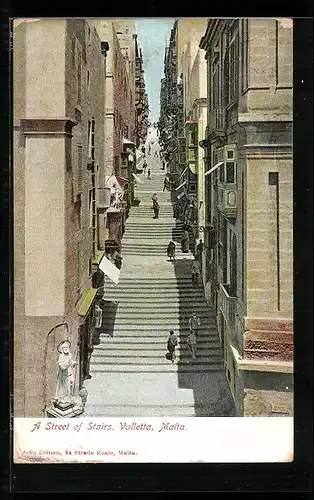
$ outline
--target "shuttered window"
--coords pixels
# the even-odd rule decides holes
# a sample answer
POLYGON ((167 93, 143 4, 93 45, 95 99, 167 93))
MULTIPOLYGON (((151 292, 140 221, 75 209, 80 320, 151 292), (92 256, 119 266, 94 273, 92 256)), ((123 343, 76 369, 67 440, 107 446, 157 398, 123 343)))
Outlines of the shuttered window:
POLYGON ((78 145, 77 148, 77 187, 78 193, 81 193, 82 191, 83 177, 83 147, 82 145, 78 145))

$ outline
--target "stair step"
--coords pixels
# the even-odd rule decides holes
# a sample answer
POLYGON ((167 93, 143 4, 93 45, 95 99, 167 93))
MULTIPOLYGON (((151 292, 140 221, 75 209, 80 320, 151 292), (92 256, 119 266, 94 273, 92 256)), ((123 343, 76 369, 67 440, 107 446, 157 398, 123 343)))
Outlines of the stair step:
POLYGON ((215 404, 213 409, 211 406, 187 405, 163 405, 159 406, 155 405, 110 405, 106 404, 95 405, 91 404, 85 410, 82 417, 86 417, 90 416, 94 418, 98 416, 104 417, 166 417, 168 418, 172 416, 177 418, 192 417, 196 415, 205 417, 210 415, 217 416, 217 407, 215 404))
MULTIPOLYGON (((181 325, 178 327, 174 324, 160 325, 137 325, 136 329, 134 325, 126 324, 114 324, 114 337, 126 337, 130 336, 137 337, 147 337, 145 338, 156 337, 165 338, 165 334, 168 336, 170 330, 173 329, 176 335, 180 335, 181 338, 187 337, 189 331, 188 327, 184 328, 183 329, 181 325)), ((218 339, 218 334, 214 326, 212 329, 208 328, 200 328, 198 331, 198 337, 201 338, 201 337, 208 338, 208 336, 212 336, 218 339)), ((105 324, 101 329, 100 333, 105 332, 105 324)))
POLYGON ((104 296, 111 292, 118 294, 123 292, 128 293, 128 298, 130 299, 138 300, 138 297, 133 297, 133 291, 137 290, 137 293, 143 295, 143 298, 149 302, 154 300, 154 298, 162 300, 169 303, 168 298, 169 293, 172 299, 176 297, 181 301, 191 303, 191 297, 196 297, 194 302, 199 303, 206 304, 206 308, 210 309, 212 307, 207 304, 204 294, 203 288, 200 284, 197 288, 193 288, 190 279, 190 288, 179 285, 177 288, 174 284, 172 288, 163 286, 162 284, 155 284, 152 282, 150 287, 139 284, 137 288, 132 284, 124 284, 119 282, 117 286, 107 287, 105 289, 104 296), (167 294, 162 297, 161 293, 167 294), (150 290, 152 294, 148 294, 150 290))
MULTIPOLYGON (((101 355, 97 356, 96 353, 91 362, 90 367, 96 367, 104 365, 118 364, 123 365, 127 364, 128 365, 150 366, 161 365, 165 365, 165 360, 166 348, 163 355, 153 356, 140 356, 136 355, 135 357, 125 356, 111 356, 101 355)), ((197 359, 193 361, 193 363, 204 364, 216 363, 222 362, 223 358, 221 353, 214 353, 208 356, 197 355, 197 359)), ((191 355, 189 354, 180 355, 179 353, 176 353, 176 359, 177 363, 188 363, 191 359, 191 355)))
MULTIPOLYGON (((166 351, 166 345, 164 348, 160 347, 159 349, 143 349, 129 350, 117 349, 117 348, 109 350, 95 348, 93 352, 93 362, 106 359, 127 358, 131 358, 140 362, 146 359, 155 359, 163 361, 166 351)), ((212 357, 216 357, 218 356, 221 361, 222 354, 220 348, 210 350, 197 347, 197 357, 199 361, 208 362, 212 357)), ((189 348, 182 347, 176 350, 176 354, 180 359, 191 358, 191 354, 189 348)))
POLYGON ((202 364, 195 361, 190 363, 180 363, 174 362, 173 365, 170 361, 164 364, 145 366, 146 365, 121 364, 115 364, 111 365, 107 364, 103 365, 91 366, 90 371, 91 375, 94 373, 129 373, 133 372, 142 373, 174 373, 195 372, 199 373, 204 372, 220 372, 224 370, 224 366, 222 362, 202 364))
POLYGON ((149 304, 146 303, 145 299, 143 299, 143 304, 136 304, 138 303, 131 304, 127 301, 123 302, 119 302, 118 306, 116 310, 110 307, 104 306, 103 310, 103 314, 112 313, 117 312, 117 314, 123 313, 138 314, 149 314, 154 313, 158 308, 158 313, 163 315, 173 314, 175 313, 181 316, 186 316, 190 317, 194 311, 201 317, 205 317, 205 312, 207 317, 214 318, 214 313, 204 307, 204 305, 201 306, 197 305, 194 306, 182 305, 178 302, 177 304, 162 303, 162 304, 153 303, 149 304))
MULTIPOLYGON (((146 349, 148 344, 152 349, 158 349, 162 346, 164 346, 167 341, 168 335, 159 336, 147 338, 144 336, 140 337, 128 337, 124 338, 123 336, 115 337, 109 337, 104 334, 99 334, 99 344, 97 344, 97 348, 112 349, 110 348, 125 349, 134 349, 135 347, 139 349, 146 349)), ((217 335, 213 336, 199 336, 197 340, 197 346, 208 348, 214 348, 221 345, 217 335)), ((178 338, 178 349, 181 345, 186 346, 187 333, 183 339, 181 335, 178 338)))
MULTIPOLYGON (((138 342, 130 342, 130 340, 125 341, 125 340, 118 342, 114 342, 114 340, 118 340, 114 337, 107 341, 103 341, 98 344, 94 346, 95 352, 99 350, 102 351, 107 352, 111 351, 132 353, 133 351, 137 353, 146 352, 148 348, 151 351, 155 352, 163 351, 165 347, 167 342, 167 338, 160 339, 160 342, 149 341, 145 342, 142 341, 138 342)), ((218 341, 213 341, 211 344, 208 340, 202 341, 198 339, 197 348, 201 351, 212 352, 212 350, 221 349, 220 345, 218 341)), ((178 350, 188 351, 188 347, 186 341, 180 341, 177 347, 178 350)))

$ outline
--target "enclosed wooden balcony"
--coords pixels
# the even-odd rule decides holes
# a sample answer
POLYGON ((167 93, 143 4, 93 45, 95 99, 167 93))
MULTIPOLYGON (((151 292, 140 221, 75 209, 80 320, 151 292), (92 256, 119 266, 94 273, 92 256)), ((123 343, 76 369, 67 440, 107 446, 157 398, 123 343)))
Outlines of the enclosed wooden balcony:
POLYGON ((219 288, 219 292, 218 296, 220 309, 223 314, 226 321, 228 325, 232 330, 235 324, 236 298, 228 294, 228 286, 220 283, 219 288))
POLYGON ((226 122, 226 110, 224 106, 218 106, 209 112, 208 121, 208 134, 224 135, 225 134, 226 122))
POLYGON ((232 218, 236 217, 237 213, 237 188, 236 184, 218 183, 218 209, 227 217, 232 218))

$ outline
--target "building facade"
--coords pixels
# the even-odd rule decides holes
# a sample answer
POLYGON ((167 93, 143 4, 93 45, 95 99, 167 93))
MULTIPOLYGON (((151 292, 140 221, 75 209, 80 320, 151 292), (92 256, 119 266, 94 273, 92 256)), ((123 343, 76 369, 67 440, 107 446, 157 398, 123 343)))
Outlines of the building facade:
POLYGON ((204 167, 203 154, 199 143, 203 137, 207 117, 206 108, 206 66, 203 54, 199 47, 199 42, 206 26, 206 19, 181 19, 175 21, 170 38, 169 45, 166 49, 164 65, 165 76, 161 83, 161 93, 160 100, 161 104, 159 125, 160 131, 160 139, 168 166, 168 171, 177 185, 177 199, 183 213, 183 218, 190 230, 191 242, 196 238, 203 238, 199 226, 204 230, 204 188, 202 180, 204 167), (201 178, 198 183, 199 174, 201 178))
POLYGON ((57 347, 61 341, 69 340, 74 361, 74 391, 79 405, 67 407, 67 416, 71 416, 74 410, 81 412, 79 393, 88 374, 88 354, 95 316, 97 289, 93 283, 93 270, 101 245, 98 207, 99 193, 104 186, 104 124, 103 107, 105 91, 104 83, 105 59, 106 51, 101 50, 101 43, 93 24, 84 20, 54 20, 46 19, 14 24, 13 105, 14 205, 14 415, 18 417, 43 417, 50 411, 52 416, 64 416, 62 408, 50 408, 51 402, 55 395, 58 373, 58 356, 57 347))
POLYGON ((210 21, 199 46, 206 51, 208 85, 207 124, 205 139, 202 143, 206 160, 205 193, 206 226, 210 228, 206 236, 207 255, 206 260, 206 291, 215 308, 218 327, 225 359, 226 372, 234 398, 238 415, 270 415, 278 410, 292 415, 293 328, 292 237, 293 227, 292 210, 292 21, 271 19, 214 19, 210 21))
POLYGON ((143 62, 142 52, 140 47, 136 35, 135 42, 136 72, 135 73, 135 96, 136 118, 135 116, 136 124, 136 147, 139 148, 141 144, 145 143, 147 138, 149 109, 148 102, 148 98, 146 90, 144 75, 143 62))

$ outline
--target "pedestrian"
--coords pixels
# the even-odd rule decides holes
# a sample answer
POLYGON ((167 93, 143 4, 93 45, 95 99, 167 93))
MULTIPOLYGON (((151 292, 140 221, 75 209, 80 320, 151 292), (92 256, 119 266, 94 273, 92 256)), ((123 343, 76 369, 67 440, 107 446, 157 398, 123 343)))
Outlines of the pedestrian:
POLYGON ((198 335, 198 330, 201 324, 200 318, 197 316, 196 312, 193 312, 193 313, 189 320, 189 327, 190 331, 194 331, 196 336, 198 335))
POLYGON ((154 193, 152 197, 153 204, 154 202, 158 202, 158 200, 157 193, 154 193))
POLYGON ((203 251, 204 247, 204 245, 202 241, 202 239, 200 239, 198 244, 196 248, 196 256, 201 263, 203 251))
POLYGON ((195 260, 194 260, 191 268, 192 280, 193 287, 198 286, 201 272, 200 264, 199 260, 195 257, 195 260))
POLYGON ((171 240, 168 245, 167 250, 167 254, 170 259, 170 261, 175 261, 175 243, 171 240))
POLYGON ((147 169, 147 179, 151 179, 151 170, 149 166, 147 169))
POLYGON ((141 149, 142 153, 144 156, 145 157, 146 156, 146 152, 144 144, 141 149))
POLYGON ((171 358, 172 363, 174 363, 175 357, 175 348, 178 344, 178 340, 173 330, 170 330, 170 334, 168 338, 167 344, 167 348, 170 355, 170 360, 171 358))
POLYGON ((145 161, 144 159, 143 165, 143 169, 144 175, 146 173, 147 165, 146 159, 145 161))
POLYGON ((188 253, 189 251, 189 234, 187 230, 187 227, 185 227, 182 235, 181 242, 181 249, 183 253, 188 253))
POLYGON ((194 330, 190 330, 190 332, 187 339, 187 343, 192 355, 192 360, 195 360, 196 358, 196 350, 197 344, 196 335, 194 330))
POLYGON ((168 180, 166 176, 164 179, 163 191, 166 191, 164 190, 168 189, 168 180))
POLYGON ((153 204, 154 216, 155 219, 158 219, 159 217, 159 205, 158 201, 154 201, 153 204))

